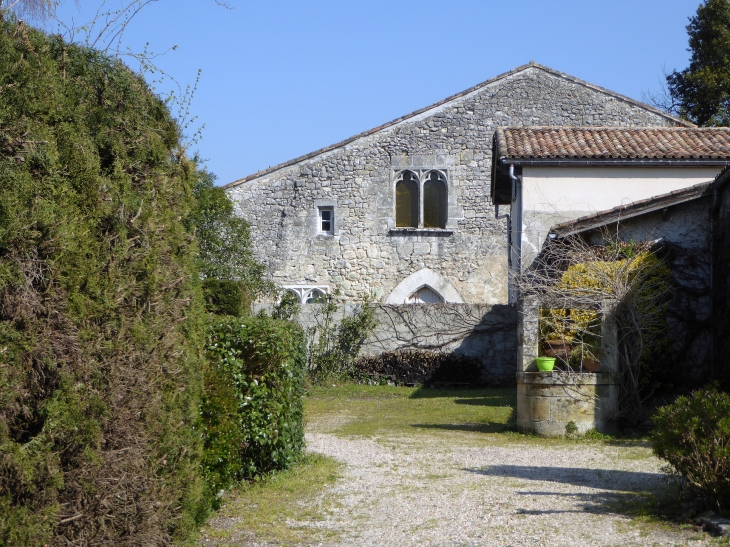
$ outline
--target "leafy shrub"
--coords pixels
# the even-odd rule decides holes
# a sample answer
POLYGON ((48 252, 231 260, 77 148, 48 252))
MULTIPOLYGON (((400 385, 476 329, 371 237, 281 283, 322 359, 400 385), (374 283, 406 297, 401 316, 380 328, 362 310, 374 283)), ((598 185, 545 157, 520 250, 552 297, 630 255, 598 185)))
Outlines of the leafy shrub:
POLYGON ((248 318, 227 318, 210 325, 207 352, 209 359, 206 370, 206 394, 201 412, 205 431, 205 447, 204 466, 211 489, 215 492, 238 480, 254 478, 271 470, 287 468, 294 463, 303 446, 303 418, 302 413, 303 379, 305 364, 305 344, 303 332, 296 324, 262 315, 248 318))
POLYGON ((208 278, 203 281, 203 292, 207 311, 216 315, 228 315, 238 317, 248 314, 250 306, 250 300, 241 282, 237 281, 222 279, 208 278))
POLYGON ((374 317, 375 309, 371 298, 367 298, 359 304, 352 315, 346 315, 337 322, 336 317, 340 312, 338 303, 339 291, 324 296, 320 304, 311 304, 314 309, 314 325, 307 329, 307 373, 313 383, 320 384, 352 377, 358 355, 368 336, 373 330, 376 324, 374 317))
POLYGON ((379 376, 389 376, 396 384, 407 385, 446 383, 460 383, 477 384, 481 383, 483 368, 480 362, 475 358, 463 355, 425 351, 398 351, 384 353, 376 357, 361 358, 357 362, 354 369, 355 377, 364 381, 379 376))
MULTIPOLYGON (((273 293, 273 284, 265 278, 265 266, 254 257, 250 237, 250 230, 248 222, 235 214, 233 204, 227 196, 224 189, 213 185, 217 176, 204 169, 194 171, 193 194, 195 198, 195 208, 185 221, 188 228, 196 233, 199 244, 198 267, 203 278, 237 283, 241 298, 240 302, 246 312, 250 302, 260 296, 273 293)), ((231 283, 219 285, 209 285, 209 302, 218 300, 225 305, 235 304, 232 293, 235 289, 231 283)), ((241 313, 229 313, 237 316, 241 313)))
POLYGON ((656 455, 669 463, 668 471, 678 476, 697 496, 713 506, 721 513, 728 514, 730 510, 730 395, 712 388, 695 391, 688 396, 681 396, 672 404, 659 409, 653 419, 655 428, 652 436, 653 450, 656 455))
POLYGON ((194 165, 181 152, 179 128, 162 101, 151 92, 142 77, 98 51, 72 45, 18 23, 0 20, 0 335, 0 545, 160 545, 184 537, 205 514, 198 406, 202 391, 203 305, 196 262, 197 248, 193 232, 180 221, 194 212, 194 165))
POLYGON ((294 320, 299 313, 301 309, 300 301, 298 296, 289 291, 283 291, 278 302, 274 307, 272 311, 272 317, 279 319, 290 321, 294 320))

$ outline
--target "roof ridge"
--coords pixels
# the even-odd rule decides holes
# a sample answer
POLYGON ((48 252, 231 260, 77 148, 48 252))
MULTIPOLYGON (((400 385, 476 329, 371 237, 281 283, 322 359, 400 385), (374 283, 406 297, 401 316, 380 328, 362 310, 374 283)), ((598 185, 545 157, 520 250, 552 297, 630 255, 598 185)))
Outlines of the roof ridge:
POLYGON ((539 69, 553 75, 595 90, 636 106, 643 108, 677 123, 691 126, 691 124, 656 108, 586 81, 537 63, 532 61, 500 74, 442 100, 370 129, 328 146, 278 164, 231 182, 223 186, 224 189, 230 188, 260 177, 265 176, 279 170, 345 146, 359 139, 396 125, 404 121, 456 100, 499 81, 531 68, 539 69))
POLYGON ((607 130, 656 131, 705 131, 709 132, 716 131, 730 131, 730 127, 707 127, 685 126, 681 127, 663 126, 599 126, 595 125, 591 126, 566 126, 548 125, 518 126, 501 126, 496 129, 503 130, 554 130, 559 131, 563 130, 568 131, 603 131, 607 130))

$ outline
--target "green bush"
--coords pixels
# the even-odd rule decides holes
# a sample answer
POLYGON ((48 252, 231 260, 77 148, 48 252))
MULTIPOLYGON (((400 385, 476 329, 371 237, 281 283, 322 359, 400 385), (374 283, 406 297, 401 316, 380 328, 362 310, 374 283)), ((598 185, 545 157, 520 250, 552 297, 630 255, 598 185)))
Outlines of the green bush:
POLYGON ((288 468, 296 461, 304 443, 302 405, 303 401, 303 379, 306 355, 304 335, 301 329, 294 323, 264 316, 245 318, 227 318, 216 322, 209 327, 206 376, 206 394, 201 412, 205 431, 205 447, 204 466, 212 492, 224 489, 237 480, 251 479, 273 470, 288 468))
POLYGON ((193 232, 182 221, 195 210, 194 184, 195 167, 181 152, 179 128, 162 101, 150 91, 143 78, 118 61, 92 49, 72 45, 18 23, 0 20, 0 364, 0 545, 161 545, 183 537, 206 515, 201 459, 203 446, 198 407, 202 393, 203 303, 196 261, 198 252, 193 232))
POLYGON ((241 282, 229 280, 221 279, 208 278, 203 281, 203 291, 205 300, 206 310, 216 315, 228 315, 237 317, 248 315, 251 302, 241 282))
MULTIPOLYGON (((274 285, 264 277, 266 267, 254 257, 250 236, 249 222, 235 214, 233 203, 229 200, 223 188, 214 186, 215 175, 204 169, 197 169, 194 174, 193 194, 195 198, 196 206, 190 215, 184 221, 189 230, 196 233, 199 245, 198 266, 203 278, 236 282, 241 291, 241 301, 245 308, 259 296, 274 294, 274 285)), ((227 294, 224 299, 228 302, 227 294)))
POLYGON ((653 419, 655 428, 652 434, 653 450, 656 455, 669 463, 669 471, 678 476, 699 497, 711 505, 722 514, 728 514, 730 510, 730 395, 711 388, 695 391, 691 395, 680 397, 672 404, 659 409, 653 419))
POLYGON ((323 384, 350 378, 355 374, 355 364, 359 353, 367 338, 375 328, 375 307, 372 297, 365 298, 355 309, 351 315, 345 314, 338 322, 336 316, 343 312, 338 304, 339 291, 335 289, 333 293, 327 294, 316 304, 311 305, 314 310, 313 323, 307 330, 307 368, 308 378, 315 384, 323 384))

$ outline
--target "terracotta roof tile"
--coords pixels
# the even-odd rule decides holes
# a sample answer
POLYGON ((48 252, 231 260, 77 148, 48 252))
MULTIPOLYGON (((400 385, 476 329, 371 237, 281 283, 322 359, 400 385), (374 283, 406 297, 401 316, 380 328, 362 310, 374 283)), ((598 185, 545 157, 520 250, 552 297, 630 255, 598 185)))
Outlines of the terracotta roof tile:
POLYGON ((515 127, 511 128, 498 128, 495 134, 498 159, 537 159, 560 158, 583 159, 730 159, 730 128, 685 128, 677 127, 655 128, 595 127, 515 127))

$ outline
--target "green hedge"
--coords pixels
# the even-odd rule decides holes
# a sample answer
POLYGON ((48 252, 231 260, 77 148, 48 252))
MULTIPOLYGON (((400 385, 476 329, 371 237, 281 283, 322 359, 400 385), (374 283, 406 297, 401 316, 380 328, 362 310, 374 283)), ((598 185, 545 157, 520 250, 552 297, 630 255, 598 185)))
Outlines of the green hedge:
POLYGON ((238 281, 208 278, 203 281, 203 292, 205 300, 206 310, 211 313, 217 315, 225 315, 238 317, 249 314, 250 305, 251 303, 242 282, 238 281))
POLYGON ((194 209, 193 183, 195 167, 182 153, 179 128, 164 104, 137 75, 120 62, 92 49, 72 45, 18 23, 0 20, 0 364, 0 545, 161 545, 186 536, 206 514, 201 458, 203 445, 199 422, 199 405, 203 387, 204 308, 196 262, 197 249, 194 234, 182 222, 194 209))
POLYGON ((669 463, 671 471, 679 476, 694 493, 722 514, 730 516, 730 394, 719 392, 714 388, 695 391, 691 395, 679 397, 673 404, 660 408, 653 419, 655 428, 652 434, 653 450, 656 455, 669 463))
POLYGON ((303 397, 303 380, 306 359, 305 340, 302 330, 294 323, 265 316, 217 319, 209 328, 208 333, 206 379, 206 394, 201 412, 205 433, 205 447, 204 466, 210 487, 215 492, 228 487, 235 481, 253 478, 276 469, 285 469, 296 461, 304 442, 302 405, 303 397))

